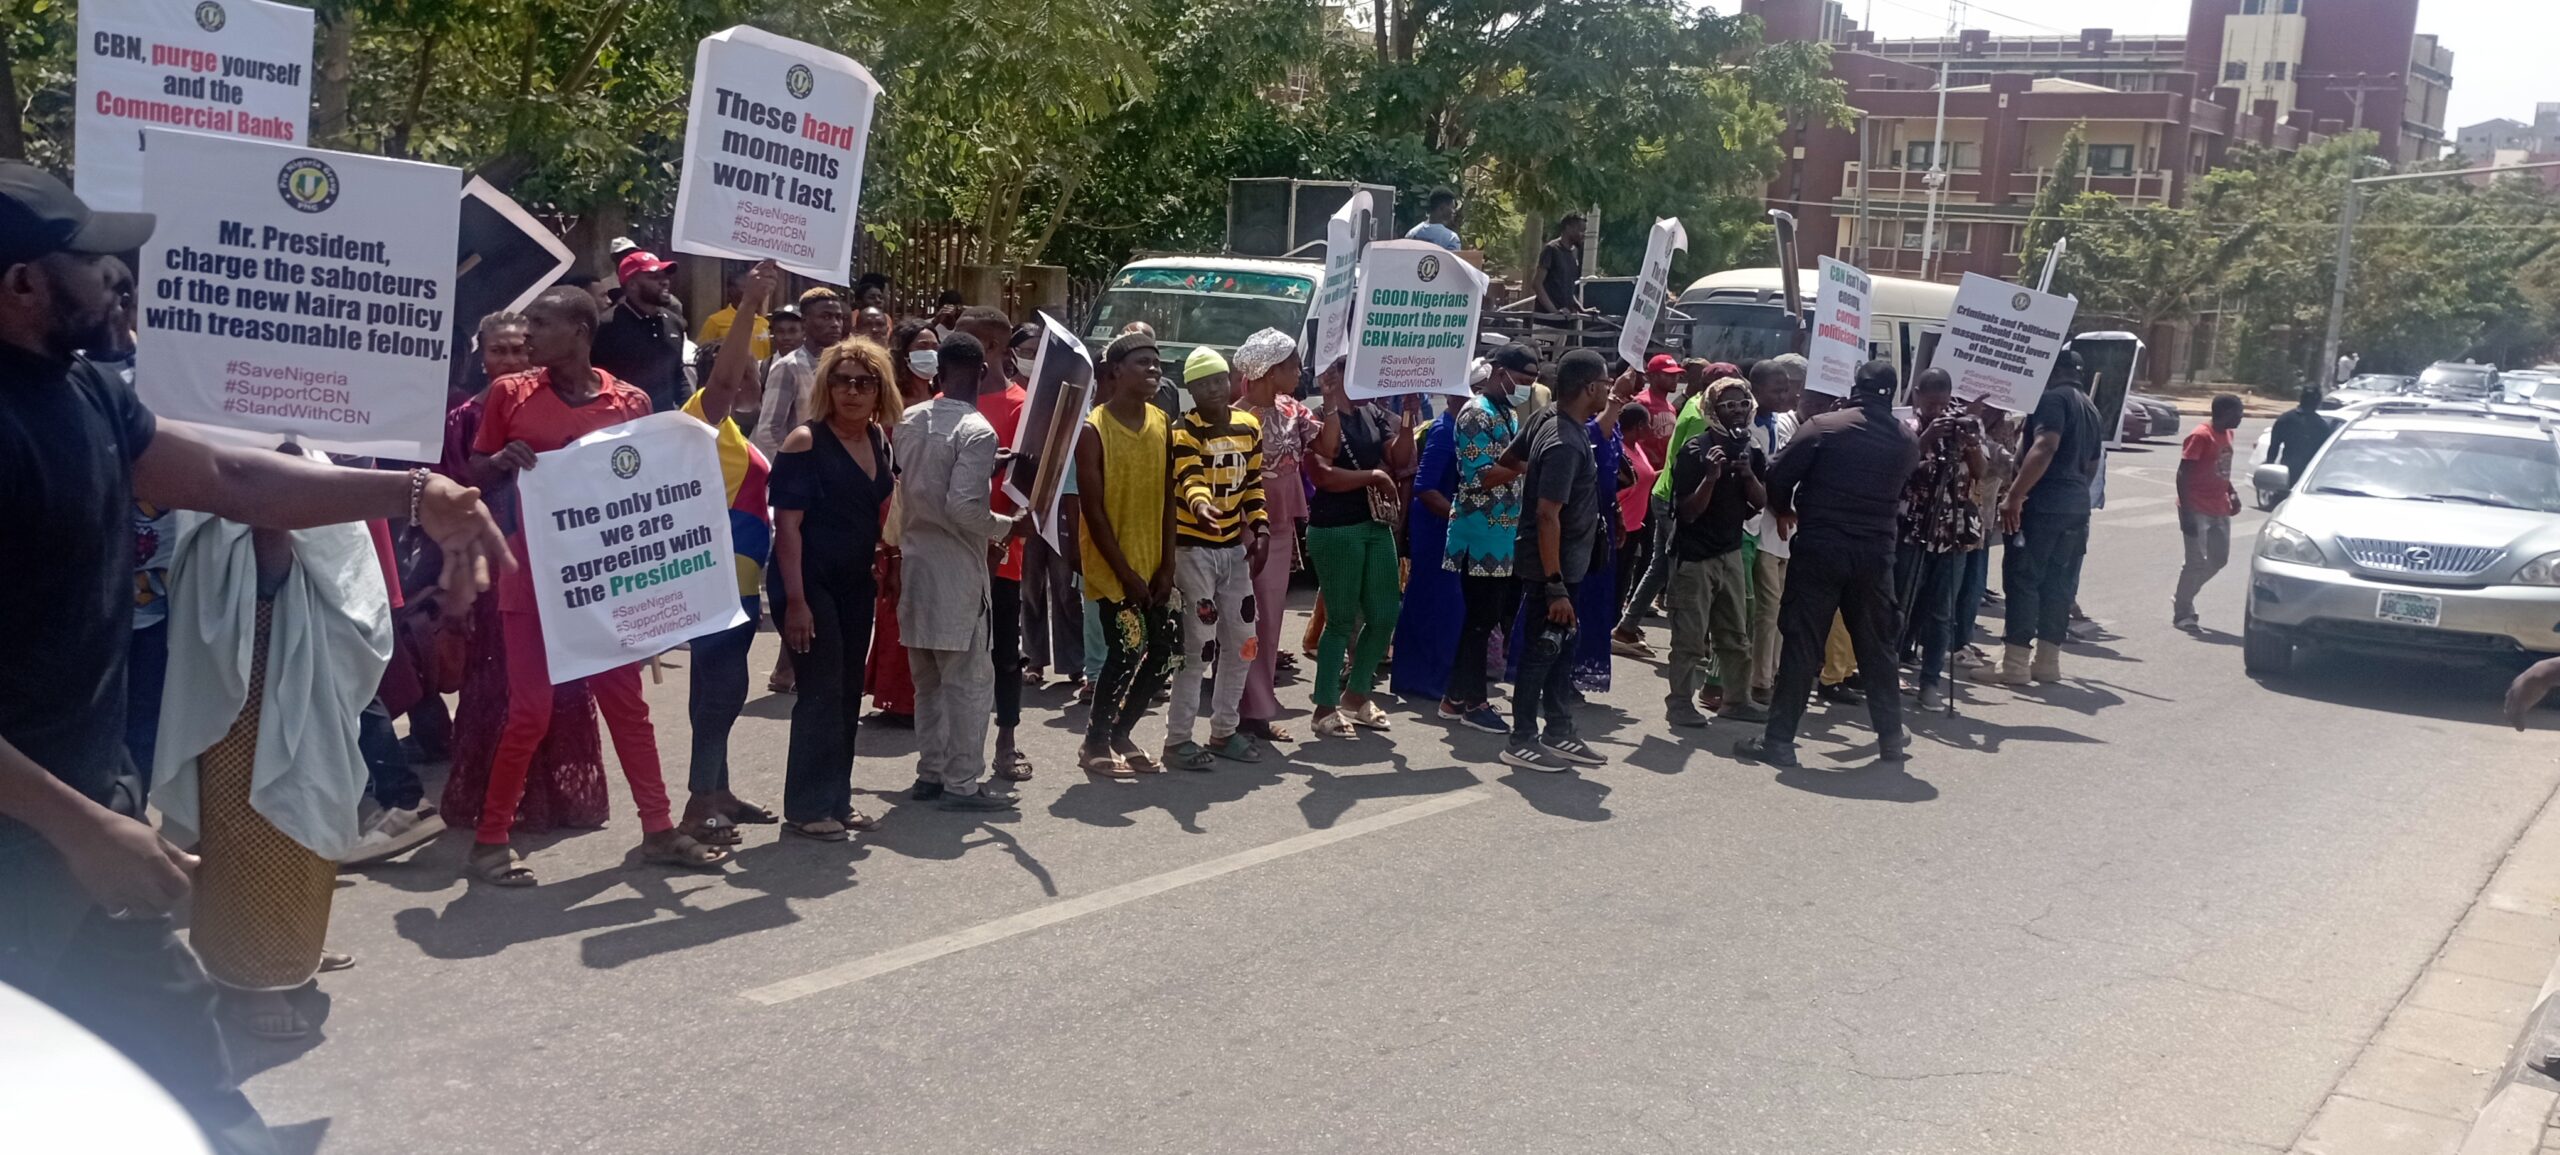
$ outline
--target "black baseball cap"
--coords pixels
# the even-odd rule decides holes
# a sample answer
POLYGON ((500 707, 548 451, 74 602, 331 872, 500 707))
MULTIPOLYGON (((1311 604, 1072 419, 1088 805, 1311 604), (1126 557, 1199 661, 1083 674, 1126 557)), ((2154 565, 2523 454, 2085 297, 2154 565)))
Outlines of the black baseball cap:
POLYGON ((1535 351, 1519 343, 1513 343, 1496 350, 1490 359, 1494 366, 1515 372, 1527 373, 1536 371, 1539 361, 1535 351))
POLYGON ((26 162, 0 160, 0 266, 24 262, 58 252, 110 255, 138 249, 152 234, 156 218, 148 213, 94 212, 62 181, 26 162))

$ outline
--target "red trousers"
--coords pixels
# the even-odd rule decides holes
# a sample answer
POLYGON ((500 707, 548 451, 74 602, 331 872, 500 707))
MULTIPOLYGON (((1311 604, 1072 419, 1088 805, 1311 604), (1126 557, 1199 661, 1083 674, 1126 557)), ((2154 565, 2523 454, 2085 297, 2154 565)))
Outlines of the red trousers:
MULTIPOLYGON (((508 700, 506 717, 493 754, 485 801, 475 837, 480 844, 506 844, 525 788, 531 760, 544 739, 553 716, 553 693, 537 615, 529 612, 501 612, 500 617, 507 664, 508 700)), ((673 823, 653 728, 642 691, 639 663, 585 678, 612 741, 646 834, 672 829, 673 823)))

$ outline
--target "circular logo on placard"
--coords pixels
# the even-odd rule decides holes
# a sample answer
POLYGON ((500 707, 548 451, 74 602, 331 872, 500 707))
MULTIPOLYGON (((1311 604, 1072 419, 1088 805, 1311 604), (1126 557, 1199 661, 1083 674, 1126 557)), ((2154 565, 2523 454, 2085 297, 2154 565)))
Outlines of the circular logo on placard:
POLYGON ((2031 306, 2031 296, 2026 292, 2022 291, 2013 295, 2012 302, 2013 310, 2024 312, 2031 306))
POLYGON ((227 22, 227 14, 221 5, 213 0, 202 0, 194 9, 195 20, 201 29, 207 32, 220 32, 227 22))
POLYGON ((1440 259, 1435 255, 1425 255, 1419 261, 1416 268, 1417 279, 1426 283, 1434 281, 1441 271, 1440 259))
POLYGON ((795 63, 786 71, 786 90, 795 98, 805 99, 812 93, 814 86, 814 73, 807 65, 795 63))
POLYGON ((641 458, 635 448, 625 445, 616 449, 610 456, 610 467, 617 478, 627 480, 638 474, 641 464, 641 458))
POLYGON ((300 213, 315 213, 325 211, 333 205, 339 193, 339 180, 334 171, 327 163, 312 157, 302 157, 289 162, 279 171, 278 190, 285 203, 300 213))

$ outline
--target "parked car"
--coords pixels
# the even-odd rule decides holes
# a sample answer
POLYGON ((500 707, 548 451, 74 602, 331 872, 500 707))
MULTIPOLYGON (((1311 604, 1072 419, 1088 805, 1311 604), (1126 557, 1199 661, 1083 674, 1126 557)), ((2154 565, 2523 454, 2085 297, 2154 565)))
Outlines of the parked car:
MULTIPOLYGON (((2330 404, 2331 398, 2324 397, 2320 413, 2329 423, 2332 430, 2382 404, 2396 400, 2394 396, 2376 395, 2362 395, 2348 398, 2334 406, 2330 404)), ((2253 470, 2253 493, 2256 509, 2271 510, 2286 496, 2283 487, 2270 488, 2253 470)), ((2271 462, 2270 450, 2273 428, 2271 424, 2267 429, 2262 430, 2253 444, 2249 460, 2257 465, 2271 462)))
POLYGON ((2499 376, 2501 399, 2514 403, 2548 405, 2560 404, 2560 372, 2536 369, 2504 371, 2499 376))
POLYGON ((2499 372, 2494 364, 2440 361, 2429 366, 2419 375, 2416 391, 2419 395, 2433 399, 2464 401, 2481 401, 2498 397, 2499 372))
MULTIPOLYGON (((2402 404, 2372 408, 2339 428, 2260 532, 2252 555, 2243 647, 2244 667, 2256 676, 2285 673, 2301 646, 2430 654, 2514 664, 2560 652, 2560 414, 2518 406, 2402 404)), ((2258 469, 2261 486, 2284 487, 2281 464, 2258 469)))
POLYGON ((2359 374, 2324 394, 2318 406, 2322 411, 2335 409, 2351 400, 2393 397, 2415 394, 2417 387, 2417 378, 2408 376, 2377 374, 2359 374))
POLYGON ((2150 435, 2150 419, 2147 411, 2140 406, 2129 403, 2123 409, 2121 420, 2120 440, 2128 443, 2141 441, 2150 435))
POLYGON ((2137 441, 2149 438, 2176 438, 2181 428, 2182 418, 2175 404, 2157 397, 2132 393, 2126 400, 2123 439, 2127 441, 2137 441), (2138 410, 2143 416, 2143 427, 2137 431, 2134 422, 2134 416, 2138 410))

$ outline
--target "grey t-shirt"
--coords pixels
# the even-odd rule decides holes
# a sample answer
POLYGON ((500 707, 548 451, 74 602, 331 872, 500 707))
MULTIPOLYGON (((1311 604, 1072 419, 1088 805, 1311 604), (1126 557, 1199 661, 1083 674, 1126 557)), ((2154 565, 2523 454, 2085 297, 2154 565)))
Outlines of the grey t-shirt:
POLYGON ((1538 513, 1542 500, 1561 502, 1559 560, 1562 581, 1579 583, 1589 571, 1599 532, 1596 458, 1583 425, 1551 406, 1525 425, 1513 448, 1526 463, 1513 573, 1529 581, 1542 580, 1547 573, 1539 555, 1538 513))

